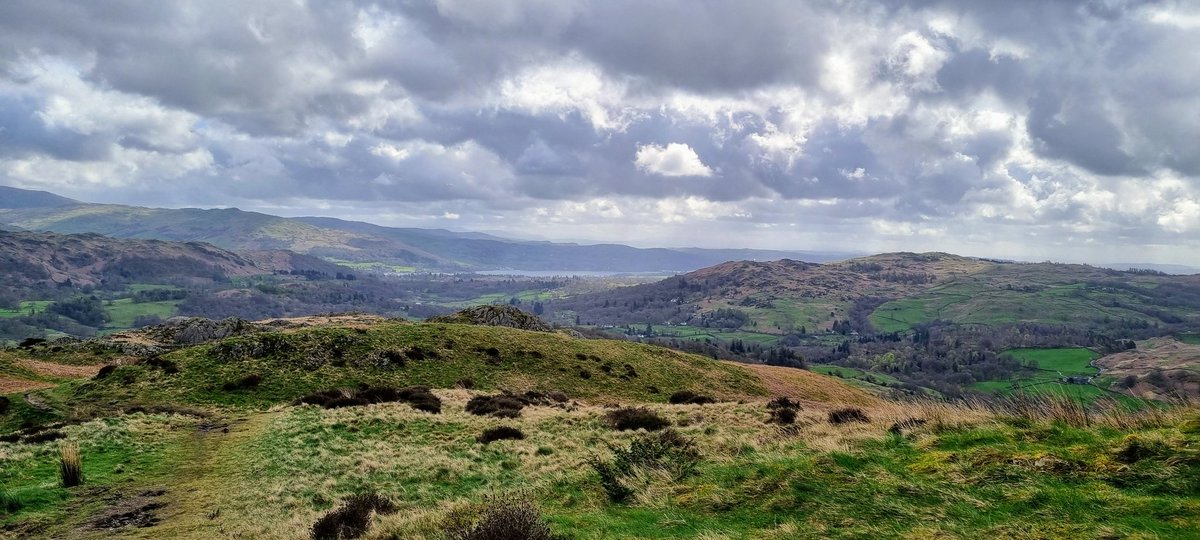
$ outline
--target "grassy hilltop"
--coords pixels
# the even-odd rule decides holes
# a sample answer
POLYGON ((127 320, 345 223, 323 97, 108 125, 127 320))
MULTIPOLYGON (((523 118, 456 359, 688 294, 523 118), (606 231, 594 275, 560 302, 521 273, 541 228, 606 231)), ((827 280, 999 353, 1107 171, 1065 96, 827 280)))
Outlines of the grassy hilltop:
POLYGON ((6 398, 0 433, 0 538, 320 538, 323 525, 352 523, 360 507, 361 538, 477 538, 500 517, 539 522, 559 538, 752 538, 1195 537, 1200 511, 1200 412, 1191 407, 1083 411, 1076 403, 1017 399, 1000 405, 886 402, 831 377, 794 369, 732 364, 642 344, 577 338, 561 333, 463 324, 405 323, 369 317, 330 317, 257 323, 200 323, 113 335, 105 340, 0 352, 0 392, 6 398), (84 484, 64 489, 59 478, 60 447, 79 447, 84 484), (353 396, 387 396, 386 388, 430 386, 432 397, 354 401, 353 396), (479 404, 505 401, 512 408, 481 417, 479 404), (317 395, 316 405, 295 405, 297 398, 317 395), (639 429, 615 430, 621 417, 639 429))

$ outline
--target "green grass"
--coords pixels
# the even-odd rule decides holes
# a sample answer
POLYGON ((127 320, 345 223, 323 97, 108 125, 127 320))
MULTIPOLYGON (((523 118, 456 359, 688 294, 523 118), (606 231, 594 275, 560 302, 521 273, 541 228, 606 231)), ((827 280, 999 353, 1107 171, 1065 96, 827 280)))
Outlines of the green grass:
MULTIPOLYGON (((774 345, 779 339, 778 335, 746 330, 739 330, 731 331, 689 326, 676 326, 652 325, 651 327, 655 335, 661 337, 671 337, 696 341, 713 341, 730 342, 734 340, 740 340, 748 344, 754 343, 766 346, 774 345)), ((635 331, 641 332, 645 330, 645 325, 632 325, 635 331)))
POLYGON ((811 371, 827 375, 836 376, 847 379, 858 379, 878 385, 888 385, 901 384, 900 380, 890 375, 873 371, 866 371, 855 368, 821 364, 811 366, 811 371))
POLYGON ((52 301, 21 301, 19 309, 0 309, 0 318, 11 318, 29 315, 31 311, 39 313, 45 311, 46 307, 53 303, 52 301))
MULTIPOLYGON (((330 410, 302 407, 253 414, 234 424, 229 435, 183 435, 195 426, 169 417, 140 415, 82 425, 71 436, 82 444, 89 479, 129 492, 152 482, 173 488, 162 524, 136 533, 144 537, 207 538, 220 536, 281 539, 303 537, 311 523, 350 494, 375 491, 402 504, 405 511, 377 518, 367 538, 435 538, 447 513, 479 502, 486 494, 521 491, 532 497, 555 532, 577 540, 606 539, 727 538, 732 539, 851 538, 1108 537, 1195 538, 1200 510, 1200 430, 1196 419, 1123 429, 1102 426, 1074 427, 1057 422, 999 418, 937 428, 926 427, 904 437, 887 435, 888 419, 878 417, 876 424, 835 427, 823 422, 824 411, 800 411, 807 428, 790 436, 777 436, 777 428, 766 423, 763 403, 698 406, 652 405, 696 445, 703 459, 695 474, 677 481, 651 474, 636 482, 629 503, 608 501, 587 459, 628 442, 639 434, 614 432, 603 425, 604 408, 527 410, 520 418, 502 420, 465 414, 465 397, 447 395, 444 413, 430 416, 398 403, 330 410), (527 439, 480 445, 474 439, 484 428, 511 424, 524 432, 527 439), (105 472, 124 462, 124 478, 105 472), (1141 449, 1132 461, 1119 457, 1130 448, 1141 449)), ((41 493, 44 500, 6 520, 9 524, 36 522, 48 528, 27 536, 45 538, 68 536, 106 501, 53 487, 52 455, 38 453, 5 463, 4 478, 18 493, 41 493)))
POLYGON ((127 288, 128 292, 135 293, 148 291, 169 290, 178 290, 180 288, 172 285, 154 284, 130 284, 127 288))
MULTIPOLYGON (((919 324, 942 320, 963 324, 998 325, 1028 322, 1088 325, 1122 320, 1153 322, 1158 321, 1134 309, 1140 306, 1162 308, 1134 291, 1104 287, 1089 287, 1082 282, 1101 278, 1076 274, 1080 270, 1056 266, 1034 265, 1002 265, 987 271, 958 277, 912 296, 884 303, 870 315, 869 320, 877 330, 886 332, 906 331, 919 324), (1116 305, 1129 307, 1110 307, 1116 305)), ((1200 314, 1190 308, 1170 308, 1171 313, 1179 317, 1196 319, 1200 314)))
POLYGON ((1091 361, 1099 357, 1098 353, 1086 348, 1080 347, 1076 348, 1041 348, 1011 349, 1003 353, 1019 360, 1028 363, 1041 370, 1056 372, 1065 375, 1094 375, 1099 371, 1090 365, 1091 361))
POLYGON ((66 441, 77 443, 81 451, 84 486, 65 490, 59 483, 58 468, 58 450, 63 440, 34 444, 0 443, 0 486, 20 502, 21 509, 11 514, 0 513, 0 529, 20 523, 31 532, 39 530, 47 537, 55 537, 64 533, 55 526, 84 514, 100 512, 114 500, 77 497, 81 492, 111 489, 117 487, 134 490, 147 489, 176 471, 188 451, 187 445, 194 441, 197 420, 176 416, 141 414, 100 420, 62 428, 67 435, 66 441))
POLYGON ((1178 336, 1179 341, 1184 343, 1196 345, 1200 345, 1200 334, 1182 334, 1178 336))
POLYGON ((558 333, 520 331, 508 328, 452 324, 386 323, 361 331, 345 328, 319 328, 284 334, 268 333, 229 339, 216 346, 200 346, 163 356, 179 365, 179 374, 167 375, 148 366, 132 365, 119 368, 115 376, 62 392, 92 401, 135 400, 151 403, 164 401, 261 407, 292 400, 311 391, 340 387, 353 387, 361 383, 404 386, 420 384, 440 388, 453 387, 459 379, 472 379, 478 388, 524 390, 563 391, 575 399, 606 398, 664 402, 672 392, 685 389, 729 397, 766 395, 764 387, 750 372, 738 366, 650 345, 616 340, 581 340, 558 333), (381 370, 364 363, 376 351, 408 352, 414 349, 425 351, 426 359, 408 360, 404 366, 381 370), (223 391, 221 385, 255 373, 264 379, 255 391, 223 391), (627 381, 621 377, 627 363, 637 374, 627 381), (270 350, 270 354, 241 354, 237 351, 270 350))
POLYGON ((1094 376, 1100 371, 1089 364, 1100 355, 1091 350, 1077 347, 1078 348, 1037 348, 1011 349, 1003 353, 1039 369, 1039 374, 1032 377, 1022 377, 1011 380, 998 380, 977 382, 970 385, 973 389, 1004 394, 1052 395, 1066 397, 1090 402, 1102 398, 1133 403, 1128 398, 1105 390, 1112 381, 1107 379, 1094 380, 1092 384, 1068 384, 1060 379, 1064 376, 1094 376))
MULTIPOLYGON (((105 379, 70 381, 37 396, 63 415, 100 418, 62 428, 82 450, 86 484, 73 490, 57 487, 55 442, 36 445, 0 443, 0 488, 24 505, 17 513, 0 516, 0 529, 22 538, 104 537, 289 539, 307 536, 312 523, 351 494, 375 491, 395 501, 403 511, 375 518, 367 538, 437 538, 447 514, 476 506, 487 494, 520 491, 532 497, 556 532, 578 540, 688 538, 705 539, 1071 537, 1195 538, 1200 507, 1200 413, 1194 409, 1166 410, 1158 420, 1074 427, 1064 421, 990 414, 945 403, 874 403, 862 405, 871 422, 829 425, 826 406, 802 406, 795 431, 767 423, 767 390, 741 367, 631 342, 575 339, 565 335, 466 325, 385 323, 362 328, 317 328, 239 337, 164 355, 181 369, 172 375, 142 364, 123 365, 105 379), (648 471, 633 477, 633 496, 626 503, 609 502, 589 461, 643 434, 607 428, 605 403, 649 406, 695 444, 702 460, 694 475, 677 480, 648 471), (444 403, 440 414, 423 413, 399 402, 335 409, 286 405, 301 392, 364 383, 433 385, 444 403), (472 377, 482 390, 560 390, 591 403, 526 408, 518 418, 479 417, 464 411, 471 392, 447 389, 460 377, 472 377), (166 488, 157 526, 97 532, 88 526, 97 516, 154 487, 166 488), (438 354, 388 369, 365 368, 359 363, 376 350, 410 351, 415 347, 438 354), (727 397, 725 402, 700 406, 663 404, 671 391, 685 388, 727 397), (503 425, 519 428, 527 438, 481 445, 475 439, 484 429, 503 425), (265 378, 256 390, 224 391, 220 384, 254 372, 265 378), (901 436, 888 434, 889 426, 908 417, 929 422, 901 436), (634 366, 639 376, 627 381, 602 372, 604 364, 634 366), (157 404, 178 414, 123 414, 137 404, 157 404), (593 377, 581 380, 575 370, 587 367, 593 377), (201 418, 180 405, 207 410, 201 418)), ((19 399, 0 425, 0 434, 35 414, 19 399)), ((887 376, 838 366, 815 366, 813 371, 861 377, 887 376)), ((26 373, 12 363, 17 352, 0 352, 0 375, 26 373)))
POLYGON ((379 261, 354 261, 332 258, 324 258, 328 261, 349 268, 362 271, 374 271, 400 273, 411 273, 417 270, 416 266, 392 264, 379 261))
POLYGON ((137 317, 153 315, 165 319, 175 315, 179 300, 136 303, 130 298, 124 298, 106 302, 105 307, 111 318, 105 328, 123 329, 132 327, 137 317))

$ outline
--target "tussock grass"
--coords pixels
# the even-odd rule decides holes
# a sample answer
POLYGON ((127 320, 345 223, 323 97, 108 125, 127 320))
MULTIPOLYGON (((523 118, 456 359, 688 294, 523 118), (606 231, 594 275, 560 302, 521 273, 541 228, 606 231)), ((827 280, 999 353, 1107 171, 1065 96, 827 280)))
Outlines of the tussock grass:
POLYGON ((59 466, 59 472, 61 485, 66 488, 76 487, 83 484, 84 479, 83 475, 81 454, 78 445, 73 443, 65 443, 60 447, 59 466))

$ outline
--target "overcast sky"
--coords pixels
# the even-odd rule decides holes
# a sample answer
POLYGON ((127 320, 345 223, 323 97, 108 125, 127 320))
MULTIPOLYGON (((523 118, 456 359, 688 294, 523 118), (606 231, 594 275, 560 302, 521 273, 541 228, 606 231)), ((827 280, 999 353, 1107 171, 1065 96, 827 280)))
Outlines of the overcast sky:
POLYGON ((0 2, 0 184, 50 191, 89 201, 159 206, 230 206, 284 215, 325 215, 392 225, 495 231, 523 237, 600 240, 649 245, 878 251, 929 250, 1034 259, 1200 263, 1200 2, 1079 1, 888 1, 414 0, 390 2, 204 0, 195 2, 8 0, 0 2))

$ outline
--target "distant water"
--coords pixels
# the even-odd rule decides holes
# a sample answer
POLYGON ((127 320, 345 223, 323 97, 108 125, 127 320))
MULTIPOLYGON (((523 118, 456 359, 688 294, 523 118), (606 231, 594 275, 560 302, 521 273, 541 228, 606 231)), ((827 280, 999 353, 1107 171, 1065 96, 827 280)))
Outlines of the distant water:
POLYGON ((566 270, 490 270, 488 271, 477 271, 476 274, 496 276, 550 277, 606 277, 623 276, 640 277, 663 276, 671 276, 681 272, 673 271, 645 272, 590 271, 566 270))

